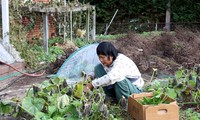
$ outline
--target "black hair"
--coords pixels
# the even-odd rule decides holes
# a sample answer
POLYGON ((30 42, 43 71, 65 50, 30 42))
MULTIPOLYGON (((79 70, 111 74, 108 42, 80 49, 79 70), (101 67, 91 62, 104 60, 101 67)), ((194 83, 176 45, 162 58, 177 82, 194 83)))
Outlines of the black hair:
POLYGON ((110 60, 110 56, 114 57, 113 58, 113 62, 115 60, 118 55, 119 51, 115 48, 113 44, 109 42, 102 42, 97 46, 96 53, 97 51, 97 55, 104 55, 108 57, 110 60))

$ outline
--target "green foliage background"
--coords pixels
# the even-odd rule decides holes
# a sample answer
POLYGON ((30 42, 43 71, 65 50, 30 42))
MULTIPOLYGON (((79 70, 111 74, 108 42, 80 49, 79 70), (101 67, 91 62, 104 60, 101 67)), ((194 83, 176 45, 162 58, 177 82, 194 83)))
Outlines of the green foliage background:
POLYGON ((139 19, 140 22, 145 22, 148 20, 151 22, 165 22, 165 15, 168 1, 169 2, 171 3, 172 21, 173 22, 198 22, 200 19, 199 13, 200 7, 200 1, 196 0, 180 0, 182 1, 174 0, 125 0, 127 1, 121 0, 100 0, 102 1, 96 0, 80 0, 80 2, 87 3, 89 3, 96 6, 97 14, 97 22, 99 22, 104 23, 109 21, 113 15, 116 9, 120 9, 117 15, 115 20, 118 21, 129 21, 132 19, 139 19))

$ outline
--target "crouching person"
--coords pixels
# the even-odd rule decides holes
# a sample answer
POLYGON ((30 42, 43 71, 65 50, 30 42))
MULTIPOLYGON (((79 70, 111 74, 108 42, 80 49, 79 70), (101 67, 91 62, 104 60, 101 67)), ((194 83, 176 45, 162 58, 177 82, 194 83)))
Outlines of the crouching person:
POLYGON ((87 84, 84 89, 84 92, 88 92, 86 91, 91 90, 94 88, 97 88, 101 86, 102 86, 104 91, 107 96, 116 98, 119 102, 123 95, 127 99, 131 94, 136 93, 141 93, 144 82, 141 76, 141 74, 136 65, 131 59, 121 53, 109 42, 101 42, 97 47, 96 51, 98 56, 101 63, 102 64, 98 64, 95 68, 94 75, 95 73, 95 79, 91 81, 93 82, 87 84))

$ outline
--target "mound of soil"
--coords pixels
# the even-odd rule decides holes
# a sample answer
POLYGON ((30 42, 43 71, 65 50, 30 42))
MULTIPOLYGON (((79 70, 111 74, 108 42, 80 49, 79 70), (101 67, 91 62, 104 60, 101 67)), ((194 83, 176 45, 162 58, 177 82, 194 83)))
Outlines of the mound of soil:
POLYGON ((116 40, 114 43, 120 51, 121 52, 131 58, 138 66, 142 73, 152 73, 152 68, 157 68, 160 73, 169 74, 174 74, 178 67, 183 66, 189 69, 200 63, 200 37, 198 33, 196 32, 192 32, 192 31, 180 28, 177 28, 174 33, 168 32, 164 32, 159 36, 154 36, 154 35, 146 37, 140 35, 132 32, 129 32, 127 37, 116 40))

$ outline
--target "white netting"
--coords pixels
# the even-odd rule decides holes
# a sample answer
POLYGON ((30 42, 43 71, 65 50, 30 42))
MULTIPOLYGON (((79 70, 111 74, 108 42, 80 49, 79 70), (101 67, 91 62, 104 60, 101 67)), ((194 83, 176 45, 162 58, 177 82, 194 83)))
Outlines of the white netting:
POLYGON ((71 56, 67 59, 66 60, 60 68, 57 73, 56 76, 61 77, 68 78, 67 83, 69 84, 73 84, 81 80, 82 80, 82 71, 85 71, 87 75, 88 74, 91 74, 89 73, 94 72, 94 68, 97 64, 101 63, 100 62, 96 53, 96 49, 98 45, 98 43, 94 43, 96 44, 91 44, 83 47, 74 52, 71 56))

